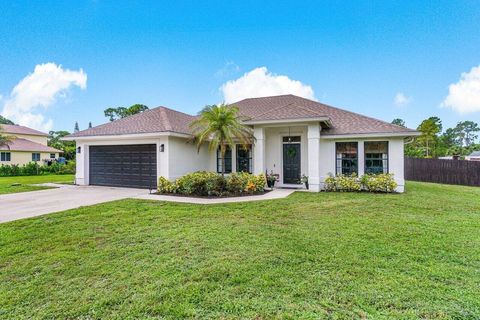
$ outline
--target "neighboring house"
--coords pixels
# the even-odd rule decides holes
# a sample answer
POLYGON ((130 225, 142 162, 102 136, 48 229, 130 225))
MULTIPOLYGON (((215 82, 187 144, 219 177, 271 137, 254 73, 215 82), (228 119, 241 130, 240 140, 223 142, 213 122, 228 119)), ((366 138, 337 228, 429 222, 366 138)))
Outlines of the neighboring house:
MULTIPOLYGON (((241 114, 248 119, 244 122, 252 127, 257 141, 246 151, 239 145, 226 154, 226 172, 247 171, 256 174, 271 172, 279 174, 279 187, 298 187, 302 174, 309 177, 310 191, 322 190, 324 180, 329 174, 372 173, 386 172, 394 174, 400 192, 404 191, 404 138, 419 135, 416 131, 293 95, 278 96, 246 99, 232 104, 238 107, 241 114)), ((72 134, 66 138, 77 142, 77 158, 76 183, 83 185, 100 185, 138 187, 155 187, 159 176, 173 180, 189 172, 200 170, 221 172, 221 162, 218 153, 209 152, 206 144, 198 153, 188 125, 197 117, 163 107, 158 108, 72 134)))
POLYGON ((10 125, 2 124, 0 127, 0 132, 4 135, 12 137, 12 142, 7 145, 0 146, 0 165, 23 165, 31 162, 35 162, 41 165, 58 158, 62 151, 48 146, 47 143, 48 134, 24 126, 16 125, 10 125))
POLYGON ((469 155, 465 157, 466 160, 475 161, 480 161, 480 151, 475 151, 473 152, 469 155))

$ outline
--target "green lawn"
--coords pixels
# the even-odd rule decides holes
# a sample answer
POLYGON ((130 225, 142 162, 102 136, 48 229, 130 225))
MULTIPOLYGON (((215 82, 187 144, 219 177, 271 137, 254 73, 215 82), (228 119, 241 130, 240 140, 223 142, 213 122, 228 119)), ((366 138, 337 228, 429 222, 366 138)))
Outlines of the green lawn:
POLYGON ((40 175, 36 176, 26 176, 4 177, 0 177, 0 194, 14 193, 32 191, 47 189, 49 187, 36 186, 28 185, 31 184, 36 184, 52 182, 55 183, 71 183, 74 179, 74 175, 40 175), (11 186, 16 183, 22 184, 18 186, 11 186))
POLYGON ((334 193, 296 193, 285 199, 270 201, 206 206, 135 200, 123 200, 0 225, 0 317, 5 319, 24 318, 113 319, 156 318, 270 319, 274 318, 299 319, 393 319, 480 319, 480 188, 409 183, 407 194, 397 195, 334 193))

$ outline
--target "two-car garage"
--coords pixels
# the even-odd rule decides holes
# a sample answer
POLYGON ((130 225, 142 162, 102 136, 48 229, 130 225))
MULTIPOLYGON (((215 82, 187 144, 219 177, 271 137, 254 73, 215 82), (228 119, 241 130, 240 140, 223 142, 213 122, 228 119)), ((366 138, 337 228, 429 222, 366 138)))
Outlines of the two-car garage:
POLYGON ((147 188, 156 188, 157 166, 156 144, 139 144, 135 145, 113 145, 89 146, 89 184, 94 185, 122 187, 147 188))

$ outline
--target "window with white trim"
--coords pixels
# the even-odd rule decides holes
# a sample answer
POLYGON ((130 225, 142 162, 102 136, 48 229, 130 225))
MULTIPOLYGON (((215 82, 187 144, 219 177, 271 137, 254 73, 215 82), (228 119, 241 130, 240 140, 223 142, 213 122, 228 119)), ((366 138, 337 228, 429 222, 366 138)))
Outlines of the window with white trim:
POLYGON ((371 174, 388 173, 388 141, 369 141, 364 143, 365 155, 365 174, 371 174))
POLYGON ((237 145, 236 148, 236 171, 239 172, 245 172, 252 173, 252 150, 251 145, 245 146, 241 145, 237 145))
POLYGON ((32 161, 40 161, 40 153, 32 153, 32 161))
POLYGON ((358 142, 336 142, 336 174, 350 175, 353 173, 358 173, 358 142))
POLYGON ((0 152, 0 161, 4 162, 8 162, 11 161, 11 153, 9 152, 0 152))
MULTIPOLYGON (((224 157, 225 165, 225 173, 231 173, 232 171, 232 151, 230 147, 227 147, 225 153, 224 157)), ((222 172, 222 161, 220 148, 218 148, 217 153, 217 172, 220 173, 222 172)))

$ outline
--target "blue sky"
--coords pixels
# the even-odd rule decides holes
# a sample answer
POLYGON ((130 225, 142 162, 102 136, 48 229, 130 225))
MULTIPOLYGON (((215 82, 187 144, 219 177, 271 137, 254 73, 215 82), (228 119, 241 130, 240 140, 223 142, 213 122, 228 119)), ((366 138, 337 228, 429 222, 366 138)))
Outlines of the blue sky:
POLYGON ((72 130, 76 120, 84 129, 90 120, 95 125, 106 122, 103 112, 104 108, 142 103, 152 107, 162 105, 189 113, 197 113, 204 105, 221 102, 227 94, 220 88, 228 81, 235 81, 245 75, 244 81, 234 82, 230 89, 240 96, 251 93, 244 83, 266 79, 283 94, 295 80, 312 90, 315 98, 322 102, 389 121, 397 117, 404 118, 410 127, 416 127, 422 119, 434 115, 440 116, 446 127, 462 120, 480 120, 480 70, 471 69, 480 66, 480 1, 362 1, 300 2, 273 1, 260 4, 256 1, 216 2, 103 1, 37 1, 5 1, 0 4, 0 110, 36 127, 72 130), (55 87, 47 93, 36 91, 35 81, 46 81, 55 87), (56 74, 45 80, 42 75, 27 77, 40 70, 56 74), (56 64, 46 71, 35 67, 49 62, 56 64), (261 67, 265 68, 256 79, 250 72, 261 67), (440 107, 448 95, 450 107, 440 107), (456 84, 455 90, 449 91, 450 84, 456 84), (468 73, 461 82, 461 73, 468 73), (73 72, 65 77, 66 70, 73 72), (23 85, 17 86, 26 76, 23 85))

